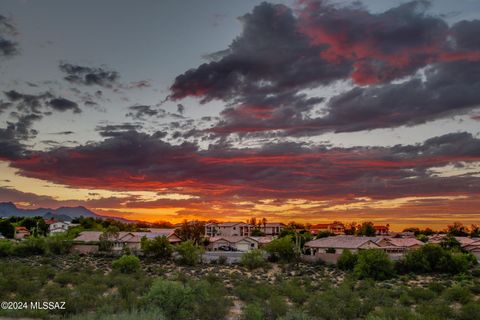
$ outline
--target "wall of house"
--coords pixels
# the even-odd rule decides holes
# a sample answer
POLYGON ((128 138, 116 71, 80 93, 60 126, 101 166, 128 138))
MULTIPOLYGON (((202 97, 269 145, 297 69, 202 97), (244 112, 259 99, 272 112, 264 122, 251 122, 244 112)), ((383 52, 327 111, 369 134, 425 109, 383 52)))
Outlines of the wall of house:
POLYGON ((74 253, 87 254, 91 253, 95 253, 99 251, 98 245, 90 244, 74 244, 71 248, 71 252, 74 253))
POLYGON ((335 253, 318 253, 315 255, 302 255, 301 258, 304 261, 309 262, 313 262, 322 261, 327 264, 336 264, 341 254, 335 253))

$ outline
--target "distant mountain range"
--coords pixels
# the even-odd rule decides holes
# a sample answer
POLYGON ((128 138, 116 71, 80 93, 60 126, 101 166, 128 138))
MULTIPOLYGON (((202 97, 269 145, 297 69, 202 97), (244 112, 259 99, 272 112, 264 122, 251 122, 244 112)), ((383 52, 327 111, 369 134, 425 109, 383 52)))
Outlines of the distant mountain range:
POLYGON ((31 217, 40 216, 46 219, 52 219, 59 220, 70 221, 75 218, 84 217, 90 217, 104 219, 110 218, 124 222, 135 222, 122 218, 101 216, 82 206, 74 207, 60 207, 56 209, 47 208, 27 209, 22 209, 17 207, 14 203, 10 202, 2 202, 0 205, 0 217, 31 217))

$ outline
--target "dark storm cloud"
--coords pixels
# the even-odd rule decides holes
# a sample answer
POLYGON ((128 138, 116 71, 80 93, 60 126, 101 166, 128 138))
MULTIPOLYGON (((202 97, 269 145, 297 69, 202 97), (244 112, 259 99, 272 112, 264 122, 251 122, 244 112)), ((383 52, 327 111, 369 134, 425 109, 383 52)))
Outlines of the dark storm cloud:
POLYGON ((111 125, 100 125, 96 127, 96 131, 103 137, 112 137, 121 136, 127 133, 128 132, 135 132, 143 127, 140 124, 124 123, 123 124, 111 125))
POLYGON ((285 6, 263 3, 254 9, 252 13, 247 14, 240 18, 243 25, 243 33, 232 42, 228 50, 222 53, 222 57, 215 61, 203 64, 196 69, 192 69, 177 77, 171 88, 173 99, 179 99, 188 96, 199 96, 205 102, 215 99, 242 101, 244 97, 249 97, 253 95, 261 95, 276 94, 330 83, 335 80, 347 77, 351 70, 351 64, 330 64, 319 57, 325 46, 311 46, 309 38, 297 30, 297 21, 290 8, 285 6))
POLYGON ((183 114, 185 110, 185 108, 183 104, 177 104, 177 111, 178 113, 183 115, 183 114))
POLYGON ((302 1, 305 5, 299 16, 300 29, 310 37, 315 44, 327 44, 328 48, 322 53, 322 57, 332 62, 339 61, 350 61, 354 66, 354 71, 351 76, 357 83, 364 84, 381 83, 412 74, 419 68, 425 66, 433 59, 437 59, 440 52, 446 49, 446 43, 448 32, 448 24, 440 18, 427 15, 425 11, 429 5, 429 1, 412 1, 378 14, 372 14, 359 5, 348 7, 338 7, 330 4, 326 1, 302 1))
POLYGON ((35 137, 39 133, 35 129, 31 129, 35 121, 40 121, 43 117, 42 115, 34 114, 28 114, 24 115, 14 114, 14 116, 18 119, 16 123, 8 123, 14 127, 15 135, 18 139, 25 140, 35 137))
POLYGON ((38 94, 25 94, 14 90, 6 91, 5 90, 4 94, 10 101, 15 103, 16 109, 20 111, 27 112, 40 113, 43 105, 47 99, 53 98, 53 96, 50 92, 46 92, 38 94))
POLYGON ((79 108, 78 104, 70 100, 63 98, 57 98, 50 100, 48 103, 54 110, 63 112, 68 110, 72 110, 75 113, 80 113, 81 109, 79 108))
POLYGON ((12 166, 20 170, 20 174, 76 187, 87 187, 117 190, 145 190, 174 189, 178 192, 220 199, 243 197, 247 199, 284 198, 300 197, 306 199, 341 198, 347 196, 366 196, 379 199, 412 196, 465 194, 478 193, 480 189, 480 178, 473 176, 440 177, 428 172, 430 168, 465 162, 480 161, 480 140, 467 133, 456 133, 430 139, 419 145, 400 145, 392 147, 354 147, 350 148, 310 147, 296 143, 284 143, 268 144, 260 148, 236 149, 229 145, 213 145, 206 150, 200 150, 197 145, 190 143, 174 145, 161 140, 164 135, 149 135, 131 130, 116 131, 104 141, 70 148, 63 147, 44 152, 38 152, 26 158, 13 161, 12 166))
POLYGON ((321 130, 329 130, 338 132, 393 127, 403 125, 414 125, 452 115, 461 114, 476 108, 480 105, 480 78, 474 76, 480 72, 480 62, 458 61, 457 62, 439 63, 427 71, 425 81, 419 78, 414 78, 403 83, 361 88, 356 88, 332 98, 328 104, 327 115, 323 118, 305 122, 299 125, 298 131, 306 131, 310 128, 321 130))
POLYGON ((47 106, 56 111, 64 112, 70 110, 75 113, 80 113, 81 110, 76 102, 67 99, 62 97, 55 97, 51 92, 47 92, 36 94, 25 94, 14 90, 6 91, 5 90, 4 94, 11 103, 15 106, 17 111, 27 113, 31 113, 40 114, 43 107, 47 106))
POLYGON ((457 23, 452 27, 451 32, 453 36, 452 40, 457 49, 462 50, 480 50, 480 39, 478 36, 480 32, 480 20, 474 20, 472 21, 461 21, 457 23))
POLYGON ((0 15, 0 56, 7 57, 15 56, 18 52, 18 45, 15 40, 11 39, 16 33, 16 29, 9 19, 2 15, 0 15))
POLYGON ((166 114, 165 110, 161 109, 155 109, 151 106, 147 105, 134 105, 136 106, 131 106, 127 109, 132 110, 125 116, 130 117, 136 120, 143 120, 147 119, 145 117, 163 116, 166 114))
POLYGON ((242 134, 278 130, 277 134, 311 135, 327 132, 358 131, 418 124, 467 112, 480 105, 478 71, 480 62, 479 21, 460 21, 451 27, 441 18, 427 14, 428 1, 413 1, 377 14, 371 13, 357 4, 349 6, 337 6, 324 1, 303 0, 294 14, 287 6, 263 3, 241 18, 243 25, 242 34, 233 41, 228 49, 217 54, 211 62, 205 63, 178 76, 171 87, 171 99, 179 99, 189 96, 199 97, 202 104, 216 98, 227 103, 221 120, 209 130, 218 134, 238 133, 242 134), (308 97, 301 91, 331 84, 338 80, 352 80, 360 86, 334 96, 321 111, 316 107, 325 100, 321 97, 308 97), (428 68, 426 79, 408 78, 402 83, 391 81, 413 75, 424 66, 428 68))
POLYGON ((59 132, 51 133, 53 135, 70 135, 75 133, 72 131, 63 131, 59 132))
POLYGON ((21 143, 17 137, 14 124, 10 124, 5 128, 0 128, 0 160, 11 160, 20 158, 24 154, 25 150, 25 146, 21 143))
POLYGON ((85 85, 88 86, 97 85, 102 87, 111 88, 116 84, 119 77, 118 72, 106 69, 103 67, 91 67, 76 65, 68 63, 61 63, 59 66, 60 70, 67 75, 63 78, 67 81, 72 83, 85 85))

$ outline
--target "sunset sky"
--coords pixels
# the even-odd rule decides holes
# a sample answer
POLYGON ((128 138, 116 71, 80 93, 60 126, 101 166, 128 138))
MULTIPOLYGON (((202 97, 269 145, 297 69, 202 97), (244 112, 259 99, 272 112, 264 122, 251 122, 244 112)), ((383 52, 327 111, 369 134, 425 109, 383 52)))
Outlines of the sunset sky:
POLYGON ((324 1, 302 0, 261 2, 252 0, 130 1, 1 0, 0 6, 0 202, 11 201, 22 208, 73 206, 82 205, 99 214, 150 221, 196 219, 241 220, 265 217, 270 221, 326 222, 331 220, 388 223, 397 231, 408 225, 440 229, 452 221, 480 224, 480 0, 401 1, 376 0, 362 1, 324 1))

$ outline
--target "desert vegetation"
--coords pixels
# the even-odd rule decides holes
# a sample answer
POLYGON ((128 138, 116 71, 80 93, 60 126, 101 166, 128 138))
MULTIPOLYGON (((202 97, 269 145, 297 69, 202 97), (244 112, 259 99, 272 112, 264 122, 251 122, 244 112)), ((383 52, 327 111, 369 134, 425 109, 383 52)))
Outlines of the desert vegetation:
POLYGON ((266 261, 259 251, 252 251, 239 265, 232 265, 196 263, 192 265, 184 262, 146 257, 139 258, 129 255, 120 257, 61 255, 11 256, 0 259, 0 299, 6 301, 66 301, 66 310, 1 310, 0 316, 27 317, 46 319, 257 319, 460 319, 480 319, 480 268, 469 263, 468 270, 453 274, 448 270, 426 270, 419 273, 414 273, 406 269, 400 272, 398 264, 386 265, 382 255, 372 256, 371 252, 358 255, 345 253, 346 267, 342 269, 329 265, 284 262, 274 263, 266 261), (382 265, 382 274, 378 274, 372 266, 372 261, 382 265))

